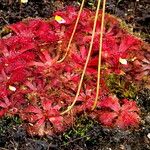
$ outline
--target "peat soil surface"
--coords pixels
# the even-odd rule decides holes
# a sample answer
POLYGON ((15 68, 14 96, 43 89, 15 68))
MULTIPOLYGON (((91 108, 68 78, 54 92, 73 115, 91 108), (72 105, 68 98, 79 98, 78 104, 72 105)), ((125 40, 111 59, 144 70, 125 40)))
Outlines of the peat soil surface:
MULTIPOLYGON (((142 123, 139 129, 135 130, 131 130, 123 131, 116 129, 111 129, 105 128, 100 125, 96 122, 88 118, 81 116, 78 120, 74 127, 70 129, 66 132, 62 134, 56 135, 52 137, 50 136, 39 138, 41 137, 33 137, 29 136, 20 124, 20 122, 17 118, 5 118, 0 120, 0 150, 65 150, 150 150, 150 89, 142 89, 137 96, 138 103, 141 107, 142 113, 142 123)), ((78 5, 77 1, 69 0, 60 1, 50 0, 41 0, 36 2, 29 0, 28 4, 21 4, 12 0, 1 0, 0 7, 0 30, 4 25, 13 23, 28 17, 40 17, 45 18, 50 17, 55 10, 63 8, 66 5, 78 5)), ((126 23, 131 25, 133 31, 138 33, 144 35, 144 40, 150 43, 150 5, 149 0, 129 0, 108 0, 106 8, 107 12, 115 15, 123 19, 126 23)), ((94 0, 89 0, 86 2, 86 6, 94 10, 94 0)))

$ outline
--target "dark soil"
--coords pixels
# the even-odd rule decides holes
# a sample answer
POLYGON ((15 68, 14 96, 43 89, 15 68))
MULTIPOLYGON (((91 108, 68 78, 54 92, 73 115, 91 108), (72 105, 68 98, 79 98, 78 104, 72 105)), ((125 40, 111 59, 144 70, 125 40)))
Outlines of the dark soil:
MULTIPOLYGON (((13 118, 5 118, 0 120, 0 150, 150 150, 150 89, 142 89, 137 96, 137 101, 141 108, 142 114, 142 122, 140 128, 136 130, 131 130, 123 131, 116 129, 111 129, 105 128, 100 125, 96 122, 88 118, 81 116, 73 127, 64 133, 50 137, 52 136, 42 137, 30 137, 26 132, 22 126, 20 121, 17 117, 12 119, 13 118)), ((62 1, 48 0, 41 0, 36 2, 29 0, 28 4, 21 4, 18 2, 14 2, 14 0, 1 0, 0 7, 0 29, 7 24, 13 23, 28 17, 40 17, 45 18, 50 17, 55 10, 60 9, 69 4, 78 5, 77 1, 67 0, 62 1)), ((128 24, 132 25, 132 30, 139 33, 143 36, 144 34, 145 41, 150 42, 150 5, 149 0, 130 0, 132 1, 124 0, 108 0, 106 9, 108 13, 112 13, 121 18, 128 24)), ((86 3, 86 7, 93 9, 95 8, 94 0, 90 0, 86 3)))

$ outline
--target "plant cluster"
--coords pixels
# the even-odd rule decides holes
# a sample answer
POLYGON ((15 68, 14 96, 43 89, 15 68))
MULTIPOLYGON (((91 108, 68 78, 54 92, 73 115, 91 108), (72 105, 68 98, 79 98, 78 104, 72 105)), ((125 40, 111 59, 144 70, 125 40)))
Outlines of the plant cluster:
POLYGON ((97 107, 95 110, 91 111, 94 102, 96 90, 97 71, 98 63, 99 35, 101 23, 101 11, 99 12, 99 16, 96 27, 96 32, 93 45, 91 57, 89 61, 81 91, 77 101, 70 113, 61 115, 62 113, 72 102, 74 98, 87 55, 91 38, 92 29, 94 18, 94 12, 87 9, 83 9, 73 40, 71 44, 69 53, 66 59, 60 63, 57 62, 64 54, 74 27, 75 21, 77 17, 78 9, 69 5, 65 10, 58 11, 53 15, 63 19, 58 21, 53 18, 46 20, 37 18, 35 19, 29 19, 13 24, 7 26, 6 29, 11 31, 7 35, 0 39, 0 117, 18 115, 23 121, 29 133, 33 135, 41 135, 48 134, 50 135, 56 132, 61 132, 68 128, 74 122, 74 117, 81 113, 85 112, 90 116, 97 119, 99 121, 104 125, 110 127, 118 127, 124 129, 130 127, 138 127, 140 121, 139 112, 139 108, 133 100, 119 99, 112 93, 107 84, 108 76, 112 74, 116 74, 120 76, 125 76, 127 80, 134 81, 138 80, 140 81, 148 75, 148 67, 144 64, 149 63, 148 58, 143 55, 149 46, 145 46, 144 42, 123 30, 120 26, 120 22, 114 17, 108 14, 105 17, 105 24, 103 38, 101 77, 99 96, 97 107))

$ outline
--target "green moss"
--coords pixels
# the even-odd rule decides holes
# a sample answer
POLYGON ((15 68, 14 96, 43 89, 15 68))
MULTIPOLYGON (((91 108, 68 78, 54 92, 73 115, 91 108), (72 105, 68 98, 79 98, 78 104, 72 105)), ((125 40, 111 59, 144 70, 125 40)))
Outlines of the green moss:
POLYGON ((111 92, 115 94, 120 98, 124 98, 135 99, 137 94, 137 91, 138 89, 134 83, 127 81, 123 75, 120 75, 110 74, 107 79, 107 85, 111 91, 111 92))
POLYGON ((63 134, 63 137, 64 145, 66 145, 70 144, 71 141, 75 141, 81 139, 85 138, 83 139, 87 141, 91 140, 90 139, 90 135, 89 137, 88 133, 91 129, 92 131, 93 126, 94 128, 95 121, 94 121, 90 119, 85 115, 82 115, 82 116, 78 118, 73 128, 72 128, 63 134))
POLYGON ((0 133, 4 133, 6 130, 14 126, 16 126, 22 124, 22 123, 21 119, 17 116, 13 116, 15 117, 4 117, 0 119, 0 133))

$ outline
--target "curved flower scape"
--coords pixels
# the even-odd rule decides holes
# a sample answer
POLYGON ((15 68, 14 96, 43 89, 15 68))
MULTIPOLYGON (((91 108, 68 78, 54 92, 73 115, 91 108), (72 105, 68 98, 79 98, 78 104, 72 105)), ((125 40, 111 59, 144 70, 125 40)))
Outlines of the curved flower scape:
POLYGON ((135 102, 130 100, 121 100, 111 96, 112 94, 106 84, 107 76, 111 74, 123 75, 129 77, 126 79, 134 81, 138 80, 140 81, 149 74, 149 68, 145 66, 150 62, 146 55, 150 55, 149 49, 149 45, 145 46, 145 43, 138 39, 121 28, 120 22, 114 17, 108 14, 105 17, 105 26, 104 31, 102 56, 101 87, 98 105, 96 110, 93 112, 90 111, 92 107, 95 97, 97 74, 98 60, 99 38, 101 21, 101 10, 99 13, 99 17, 97 23, 96 30, 91 57, 88 66, 85 77, 83 86, 77 102, 73 108, 72 113, 61 115, 61 112, 71 105, 76 93, 78 84, 87 55, 92 32, 94 13, 88 9, 84 9, 81 15, 77 29, 70 48, 70 51, 66 59, 60 63, 56 63, 64 54, 70 37, 74 27, 75 21, 77 17, 78 9, 69 5, 65 10, 58 11, 53 15, 56 17, 48 20, 36 19, 28 19, 5 27, 11 32, 6 36, 2 37, 0 41, 0 117, 17 115, 24 121, 28 131, 30 134, 37 135, 52 134, 57 132, 61 132, 68 128, 73 123, 71 118, 85 111, 90 115, 97 119, 104 125, 111 127, 118 127, 124 129, 131 127, 138 127, 140 122, 139 109, 135 102))

